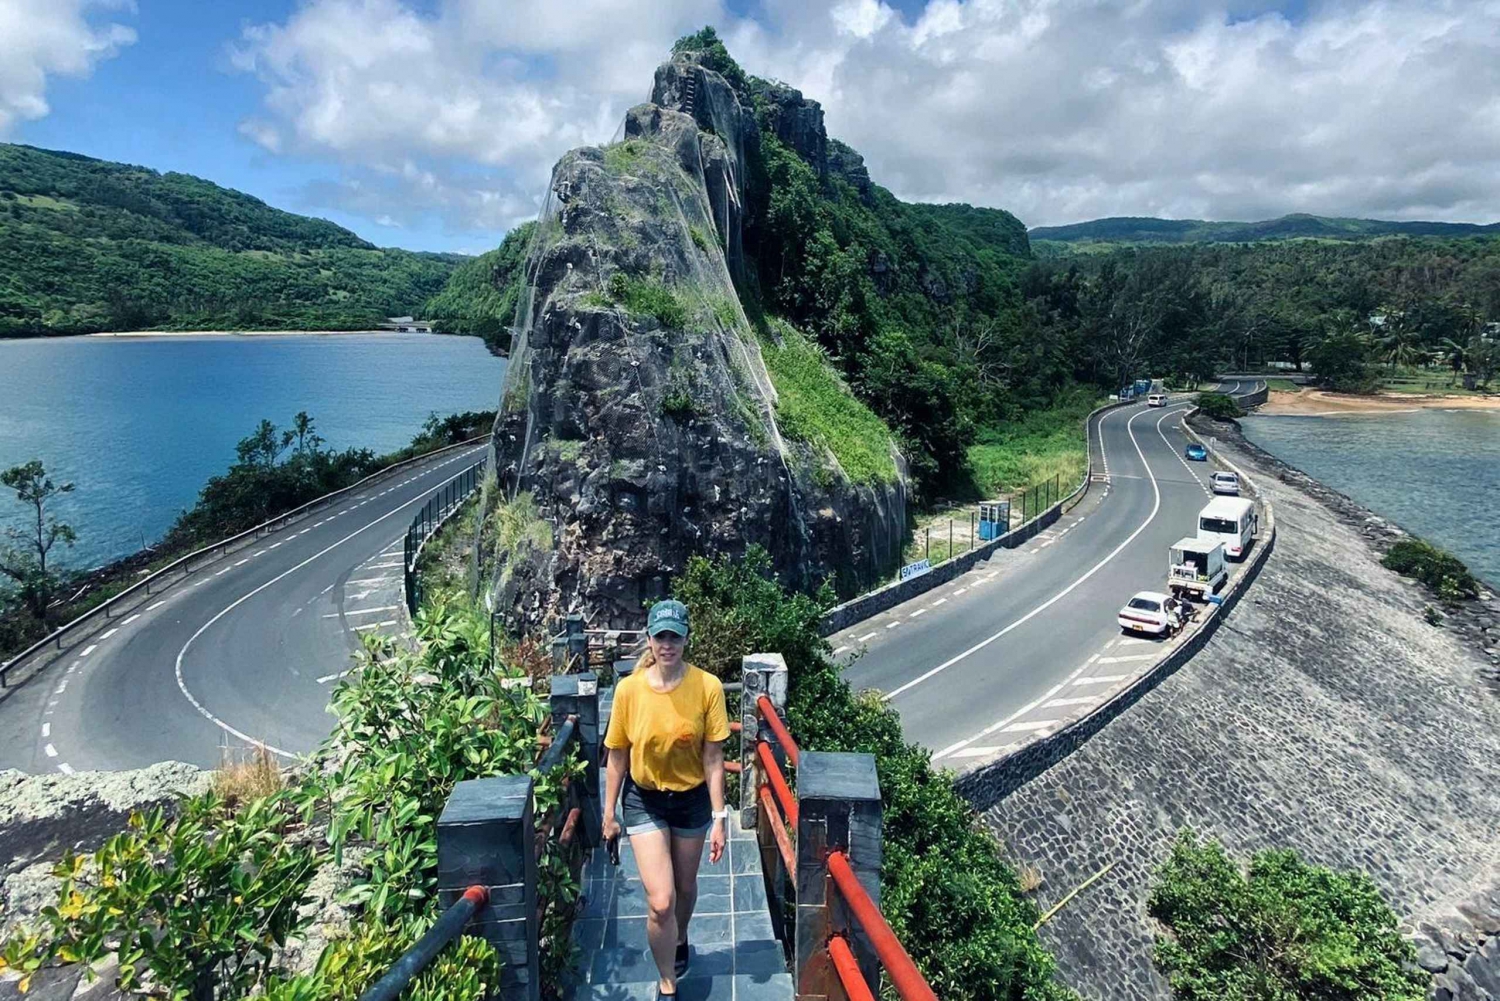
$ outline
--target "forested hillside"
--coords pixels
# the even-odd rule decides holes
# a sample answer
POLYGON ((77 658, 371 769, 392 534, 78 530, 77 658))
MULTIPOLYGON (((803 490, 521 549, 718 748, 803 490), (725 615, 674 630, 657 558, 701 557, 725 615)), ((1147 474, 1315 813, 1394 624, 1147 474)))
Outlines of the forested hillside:
POLYGON ((508 354, 518 300, 523 286, 521 278, 526 255, 535 227, 535 222, 528 222, 507 233, 500 247, 465 261, 456 268, 441 291, 428 302, 421 313, 423 318, 433 321, 440 332, 480 336, 493 353, 508 354))
POLYGON ((1500 224, 1451 223, 1420 221, 1409 222, 1325 217, 1306 214, 1293 214, 1278 218, 1253 222, 1174 220, 1145 217, 1113 217, 1060 226, 1034 228, 1028 233, 1039 256, 1096 251, 1101 245, 1140 244, 1229 243, 1295 239, 1365 240, 1386 236, 1418 236, 1461 237, 1500 234, 1500 224))
POLYGON ((462 257, 376 248, 335 224, 278 210, 252 197, 194 177, 18 145, 0 144, 0 336, 81 333, 110 329, 175 328, 349 329, 369 326, 388 315, 414 313, 439 290, 462 257))

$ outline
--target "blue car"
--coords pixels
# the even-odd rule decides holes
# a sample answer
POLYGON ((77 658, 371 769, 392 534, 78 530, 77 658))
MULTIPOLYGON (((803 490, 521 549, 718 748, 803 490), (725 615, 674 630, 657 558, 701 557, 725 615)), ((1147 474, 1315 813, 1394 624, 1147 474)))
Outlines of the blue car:
POLYGON ((1197 461, 1207 461, 1208 455, 1206 448, 1202 445, 1197 443, 1190 443, 1185 449, 1184 453, 1187 459, 1197 461))

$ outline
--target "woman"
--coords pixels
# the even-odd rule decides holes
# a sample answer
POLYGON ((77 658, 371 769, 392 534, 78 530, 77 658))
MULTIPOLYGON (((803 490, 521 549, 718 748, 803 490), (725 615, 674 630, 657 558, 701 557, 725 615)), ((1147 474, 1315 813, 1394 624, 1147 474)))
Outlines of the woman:
POLYGON ((677 981, 689 966, 688 926, 697 900, 697 877, 705 837, 710 838, 710 862, 719 863, 725 847, 727 818, 725 805, 723 742, 730 735, 722 684, 717 678, 683 661, 688 631, 688 611, 681 602, 666 599, 652 606, 647 621, 648 647, 632 673, 618 684, 605 740, 608 753, 603 832, 606 840, 620 834, 615 810, 623 789, 624 820, 647 899, 649 944, 659 972, 658 997, 675 998, 677 981))

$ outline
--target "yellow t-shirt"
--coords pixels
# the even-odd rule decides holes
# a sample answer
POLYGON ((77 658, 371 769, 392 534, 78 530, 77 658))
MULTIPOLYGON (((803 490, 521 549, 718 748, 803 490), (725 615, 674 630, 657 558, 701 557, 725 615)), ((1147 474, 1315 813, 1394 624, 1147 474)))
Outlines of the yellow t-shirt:
POLYGON ((669 693, 655 692, 642 670, 625 677, 617 686, 605 740, 606 748, 630 750, 630 775, 637 785, 648 790, 687 791, 705 782, 702 755, 704 741, 725 741, 730 735, 722 683, 716 677, 690 664, 680 684, 669 693))

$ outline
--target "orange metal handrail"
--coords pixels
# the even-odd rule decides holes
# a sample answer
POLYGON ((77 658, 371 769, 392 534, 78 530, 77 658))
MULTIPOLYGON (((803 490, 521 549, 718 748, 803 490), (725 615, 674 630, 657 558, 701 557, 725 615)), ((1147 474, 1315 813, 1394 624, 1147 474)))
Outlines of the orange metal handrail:
POLYGON ((780 718, 773 703, 766 695, 761 695, 757 700, 757 706, 772 732, 785 751, 792 765, 797 766, 799 761, 800 753, 799 747, 780 718))
POLYGON ((936 996, 857 878, 845 854, 835 850, 827 856, 828 871, 850 911, 868 936, 878 957, 890 976, 892 982, 903 1001, 937 1001, 936 996))
POLYGON ((789 826, 795 828, 798 823, 798 806, 781 771, 767 743, 763 741, 756 743, 756 753, 761 773, 769 784, 777 802, 781 807, 789 826))
POLYGON ((795 856, 787 830, 780 814, 776 809, 771 794, 766 786, 762 785, 758 791, 761 807, 766 816, 784 863, 789 873, 795 873, 796 868, 795 856))
POLYGON ((828 949, 836 972, 850 1001, 874 1001, 874 996, 868 986, 849 946, 843 936, 834 936, 829 940, 828 949))

